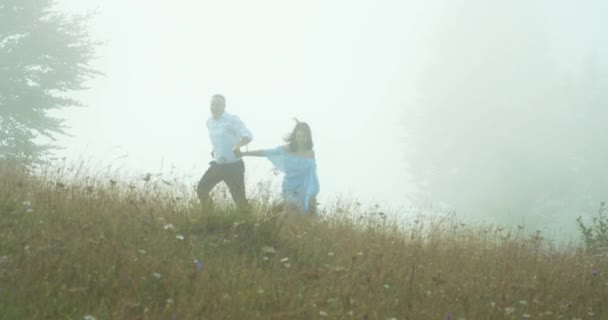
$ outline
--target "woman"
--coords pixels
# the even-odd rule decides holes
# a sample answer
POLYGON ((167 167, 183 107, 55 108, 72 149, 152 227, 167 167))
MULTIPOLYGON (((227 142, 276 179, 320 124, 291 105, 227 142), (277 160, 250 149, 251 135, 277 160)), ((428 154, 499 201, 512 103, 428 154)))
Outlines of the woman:
POLYGON ((283 197, 288 204, 292 205, 301 212, 314 214, 316 210, 316 198, 320 188, 317 174, 315 156, 313 149, 313 142, 310 128, 308 124, 304 122, 300 122, 296 120, 296 125, 292 132, 285 140, 286 144, 273 149, 249 151, 241 152, 239 148, 235 149, 235 156, 240 157, 249 156, 264 157, 268 158, 274 165, 278 169, 284 173, 284 179, 282 185, 283 197))

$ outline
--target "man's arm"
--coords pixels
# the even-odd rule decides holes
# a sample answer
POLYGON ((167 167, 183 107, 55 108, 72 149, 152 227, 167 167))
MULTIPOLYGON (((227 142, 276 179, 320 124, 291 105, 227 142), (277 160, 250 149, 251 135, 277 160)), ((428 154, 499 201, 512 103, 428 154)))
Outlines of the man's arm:
POLYGON ((232 125, 232 129, 240 136, 240 140, 237 145, 237 147, 241 147, 246 145, 250 143, 253 139, 253 136, 251 132, 245 125, 242 120, 236 116, 233 118, 232 125))
POLYGON ((252 138, 248 137, 241 137, 241 139, 237 145, 237 147, 241 147, 246 145, 250 143, 252 140, 252 138))

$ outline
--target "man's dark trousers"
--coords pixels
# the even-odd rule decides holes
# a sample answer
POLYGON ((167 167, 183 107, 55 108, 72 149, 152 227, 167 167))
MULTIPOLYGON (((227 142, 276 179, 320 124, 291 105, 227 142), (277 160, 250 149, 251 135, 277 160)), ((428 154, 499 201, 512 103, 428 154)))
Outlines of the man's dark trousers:
POLYGON ((248 207, 248 203, 245 193, 244 177, 245 167, 242 159, 234 163, 220 164, 214 161, 210 162, 210 166, 199 181, 197 188, 197 193, 202 205, 209 207, 213 206, 209 194, 210 192, 219 182, 224 181, 228 187, 232 197, 236 205, 239 209, 245 209, 248 207))

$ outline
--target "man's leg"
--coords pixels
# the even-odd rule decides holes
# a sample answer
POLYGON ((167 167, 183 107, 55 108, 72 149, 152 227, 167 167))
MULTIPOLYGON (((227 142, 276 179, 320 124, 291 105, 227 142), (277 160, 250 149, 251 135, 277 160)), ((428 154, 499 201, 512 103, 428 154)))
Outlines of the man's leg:
POLYGON ((207 209, 212 207, 212 201, 209 195, 210 191, 223 179, 221 172, 218 165, 211 165, 204 174, 200 180, 197 187, 197 194, 202 205, 207 209))
POLYGON ((225 168, 227 171, 224 176, 226 176, 224 180, 227 185, 229 189, 233 199, 236 205, 239 210, 248 210, 248 202, 246 196, 245 186, 244 179, 244 174, 245 170, 244 163, 242 160, 235 163, 229 165, 229 167, 225 168))

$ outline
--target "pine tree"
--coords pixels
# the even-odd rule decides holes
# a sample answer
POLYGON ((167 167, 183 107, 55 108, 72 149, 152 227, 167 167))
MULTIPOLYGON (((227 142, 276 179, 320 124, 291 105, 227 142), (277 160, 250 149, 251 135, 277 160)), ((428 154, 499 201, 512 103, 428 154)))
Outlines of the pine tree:
POLYGON ((71 92, 85 89, 84 82, 99 73, 90 66, 98 43, 92 40, 88 33, 87 25, 90 15, 69 15, 56 11, 54 0, 0 0, 0 158, 27 159, 36 161, 56 147, 52 144, 41 142, 41 137, 46 137, 50 141, 54 141, 57 134, 67 134, 64 120, 51 116, 48 111, 82 105, 79 101, 69 96, 71 92))

